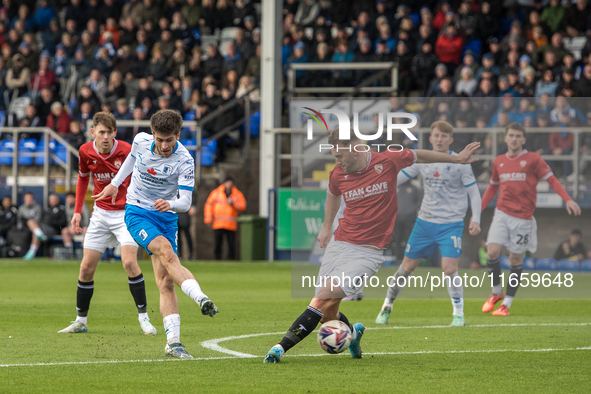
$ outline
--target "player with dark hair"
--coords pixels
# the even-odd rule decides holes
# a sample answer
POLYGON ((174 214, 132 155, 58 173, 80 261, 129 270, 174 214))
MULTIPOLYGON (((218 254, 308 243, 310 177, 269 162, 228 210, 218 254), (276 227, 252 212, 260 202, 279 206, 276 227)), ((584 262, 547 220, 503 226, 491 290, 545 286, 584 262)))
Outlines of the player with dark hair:
POLYGON ((363 281, 354 280, 355 277, 366 278, 373 276, 384 261, 383 252, 390 242, 398 209, 396 189, 398 173, 404 168, 416 163, 446 162, 462 164, 477 161, 470 157, 480 144, 476 142, 468 145, 459 155, 452 155, 435 151, 405 149, 381 152, 370 152, 353 133, 351 139, 341 139, 338 127, 330 133, 328 140, 337 165, 330 174, 323 227, 318 236, 320 246, 326 249, 319 272, 319 279, 328 281, 316 289, 315 296, 307 308, 294 322, 281 341, 270 349, 264 359, 265 364, 279 362, 283 354, 311 333, 318 324, 337 319, 348 325, 352 333, 352 340, 349 349, 353 358, 362 358, 360 341, 365 329, 361 322, 351 326, 346 316, 338 310, 343 297, 361 293, 363 289, 363 281), (341 201, 341 195, 347 204, 334 235, 331 229, 341 201))
POLYGON ((569 215, 579 216, 581 212, 579 205, 572 199, 554 175, 546 162, 536 153, 522 149, 526 141, 526 128, 518 123, 510 123, 506 129, 505 142, 508 148, 508 152, 494 159, 490 183, 482 198, 482 211, 486 208, 500 189, 496 207, 487 240, 487 264, 489 272, 493 274, 492 279, 492 293, 481 309, 486 313, 492 311, 497 303, 504 299, 502 305, 491 314, 498 316, 507 316, 520 283, 523 257, 526 250, 534 254, 537 249, 537 224, 533 215, 536 207, 537 191, 536 187, 540 179, 547 181, 553 189, 564 201, 569 215), (508 247, 511 270, 508 282, 506 297, 501 286, 501 268, 499 259, 502 246, 508 247))
MULTIPOLYGON (((106 249, 120 244, 122 264, 128 276, 129 288, 138 309, 140 325, 145 335, 156 335, 157 331, 150 322, 148 314, 144 278, 137 261, 137 245, 125 226, 124 220, 125 197, 130 181, 127 175, 119 186, 119 197, 111 203, 106 201, 96 201, 83 244, 83 258, 81 263, 78 284, 76 306, 78 316, 71 325, 58 332, 61 333, 78 333, 87 332, 87 316, 94 289, 94 275, 101 257, 106 249)), ((95 140, 84 144, 79 148, 80 170, 77 186, 74 213, 71 220, 71 226, 75 232, 82 233, 83 229, 80 227, 82 208, 92 172, 95 193, 100 193, 111 181, 131 151, 131 146, 126 142, 116 140, 117 128, 116 121, 113 115, 107 112, 99 112, 94 115, 91 133, 95 140)))
POLYGON ((97 202, 111 196, 114 203, 118 195, 118 186, 132 173, 131 183, 128 190, 125 211, 125 222, 132 236, 151 256, 156 282, 160 292, 160 309, 167 336, 166 355, 182 358, 193 358, 185 350, 180 341, 180 318, 175 288, 175 283, 200 306, 202 314, 214 317, 219 311, 212 301, 204 294, 192 273, 180 263, 177 253, 178 221, 176 212, 185 212, 190 210, 194 185, 194 160, 184 146, 178 142, 183 121, 181 116, 172 110, 160 110, 149 119, 153 135, 139 132, 134 139, 131 152, 123 164, 118 174, 102 192, 93 196, 97 202))

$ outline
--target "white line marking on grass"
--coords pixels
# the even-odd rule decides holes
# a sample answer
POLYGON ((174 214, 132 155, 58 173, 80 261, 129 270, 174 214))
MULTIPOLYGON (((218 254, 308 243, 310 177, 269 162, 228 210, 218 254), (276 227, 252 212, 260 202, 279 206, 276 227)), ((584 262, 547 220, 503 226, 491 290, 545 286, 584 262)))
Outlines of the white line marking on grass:
POLYGON ((234 356, 242 358, 249 358, 260 357, 254 355, 233 351, 222 347, 218 345, 218 343, 230 340, 241 339, 271 335, 277 335, 284 334, 284 332, 274 332, 272 333, 266 333, 252 334, 236 336, 232 336, 216 339, 208 340, 201 343, 202 346, 208 349, 226 354, 234 355, 234 356))
MULTIPOLYGON (((73 365, 82 365, 105 364, 137 363, 148 363, 169 362, 190 361, 185 359, 170 358, 168 359, 138 360, 116 360, 94 361, 70 362, 37 363, 21 364, 0 364, 0 368, 3 367, 19 367, 42 366, 50 366, 73 365)), ((191 360, 200 361, 209 360, 213 360, 236 359, 236 357, 204 357, 200 358, 194 358, 191 360)))

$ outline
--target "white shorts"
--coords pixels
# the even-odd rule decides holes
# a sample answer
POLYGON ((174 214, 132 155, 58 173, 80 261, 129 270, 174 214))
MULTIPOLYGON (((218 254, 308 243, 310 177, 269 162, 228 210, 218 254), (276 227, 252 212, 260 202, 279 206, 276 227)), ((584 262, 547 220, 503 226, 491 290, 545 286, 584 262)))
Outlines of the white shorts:
POLYGON ((537 249, 538 240, 537 239, 537 224, 535 218, 529 220, 515 217, 495 208, 493 219, 488 233, 487 244, 495 243, 506 246, 510 252, 517 254, 522 254, 528 251, 535 253, 537 249))
POLYGON ((93 211, 87 231, 85 235, 83 248, 90 249, 98 251, 102 253, 108 248, 116 247, 118 243, 122 246, 138 246, 128 231, 125 222, 125 210, 110 211, 95 206, 93 211))
MULTIPOLYGON (((347 242, 335 241, 333 237, 329 243, 323 256, 319 273, 319 278, 332 277, 337 277, 341 288, 346 295, 361 294, 364 286, 374 274, 376 274, 384 261, 383 250, 376 249, 352 244, 347 242)), ((317 294, 322 287, 316 287, 317 294)), ((326 285, 330 287, 330 279, 326 285)))

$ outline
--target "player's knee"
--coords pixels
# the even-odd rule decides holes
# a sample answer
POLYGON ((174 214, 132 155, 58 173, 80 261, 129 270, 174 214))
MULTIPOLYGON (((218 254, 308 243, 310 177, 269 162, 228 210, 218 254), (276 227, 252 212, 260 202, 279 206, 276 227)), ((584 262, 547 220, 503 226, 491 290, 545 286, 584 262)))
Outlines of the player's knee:
POLYGON ((170 293, 174 291, 174 282, 170 276, 169 275, 165 275, 162 277, 158 278, 158 286, 161 293, 164 294, 170 293))
POLYGON ((138 271, 139 271, 139 267, 137 263, 134 259, 128 258, 127 258, 122 261, 122 263, 124 270, 128 273, 138 271))
POLYGON ((87 261, 83 259, 80 268, 80 280, 84 282, 88 282, 93 280, 95 270, 95 266, 87 261))

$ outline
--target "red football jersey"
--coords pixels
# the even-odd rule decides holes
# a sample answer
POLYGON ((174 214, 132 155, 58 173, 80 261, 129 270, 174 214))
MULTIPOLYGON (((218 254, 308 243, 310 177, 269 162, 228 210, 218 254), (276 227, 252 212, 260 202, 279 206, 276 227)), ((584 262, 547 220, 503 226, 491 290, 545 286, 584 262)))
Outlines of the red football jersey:
MULTIPOLYGON (((94 194, 100 193, 112 180, 131 151, 131 145, 124 141, 114 140, 114 144, 111 152, 107 155, 100 154, 95 145, 94 141, 89 142, 82 145, 79 150, 79 168, 81 177, 89 176, 91 172, 94 184, 94 194)), ((131 177, 128 177, 121 185, 118 190, 115 204, 112 203, 110 198, 95 202, 97 206, 106 210, 125 210, 127 188, 129 186, 131 177)))
POLYGON ((546 162, 536 153, 528 151, 524 149, 516 156, 510 157, 508 153, 497 157, 493 163, 492 173, 490 183, 494 185, 500 185, 500 190, 496 208, 512 216, 528 220, 532 218, 536 205, 537 195, 537 191, 536 187, 540 179, 546 180, 553 175, 552 171, 546 162))
POLYGON ((335 232, 335 240, 347 242, 358 245, 373 246, 380 248, 386 248, 390 243, 398 208, 397 197, 397 177, 400 170, 413 164, 416 160, 416 155, 414 151, 407 149, 400 152, 368 152, 368 165, 361 171, 354 173, 347 173, 338 165, 331 171, 329 181, 329 193, 335 196, 343 195, 346 205, 343 215, 335 232))

